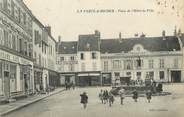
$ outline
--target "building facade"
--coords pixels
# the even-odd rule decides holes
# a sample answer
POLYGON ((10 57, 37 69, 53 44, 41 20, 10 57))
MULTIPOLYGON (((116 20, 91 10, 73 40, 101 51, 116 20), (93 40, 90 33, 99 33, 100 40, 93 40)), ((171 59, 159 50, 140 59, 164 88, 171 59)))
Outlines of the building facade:
POLYGON ((67 61, 67 58, 72 58, 70 57, 75 56, 75 66, 77 69, 73 71, 73 75, 72 79, 76 82, 76 85, 85 85, 89 86, 100 85, 109 85, 117 83, 122 84, 128 82, 132 80, 137 81, 144 81, 149 78, 158 82, 184 82, 183 73, 183 53, 182 48, 183 48, 181 40, 178 36, 166 36, 164 30, 162 36, 158 37, 146 37, 144 36, 132 38, 121 38, 121 33, 119 38, 109 39, 101 39, 99 31, 95 31, 95 34, 87 35, 80 35, 79 40, 75 42, 60 42, 58 51, 60 52, 57 56, 57 63, 62 63, 57 65, 61 74, 65 74, 61 76, 61 82, 64 83, 68 78, 67 74, 70 73, 71 69, 71 64, 67 64, 63 65, 64 61, 67 61), (67 50, 70 48, 72 50, 73 48, 73 53, 68 53, 72 51, 67 50), (78 46, 72 46, 72 43, 78 46), (63 69, 65 68, 70 68, 70 69, 63 69))
POLYGON ((28 8, 26 6, 22 1, 23 0, 0 0, 0 95, 2 95, 6 97, 6 98, 10 98, 15 92, 22 94, 26 92, 30 92, 28 93, 34 92, 34 88, 33 67, 33 58, 32 51, 33 47, 32 40, 32 15, 28 8))

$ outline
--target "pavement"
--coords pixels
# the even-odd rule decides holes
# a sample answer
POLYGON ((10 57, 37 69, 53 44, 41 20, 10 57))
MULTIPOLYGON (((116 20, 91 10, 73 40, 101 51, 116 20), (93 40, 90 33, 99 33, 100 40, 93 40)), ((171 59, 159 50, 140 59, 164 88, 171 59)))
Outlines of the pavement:
POLYGON ((21 100, 20 100, 10 103, 2 105, 0 105, 0 117, 6 115, 10 113, 18 110, 22 108, 26 107, 30 105, 46 98, 52 96, 61 92, 65 90, 64 88, 56 88, 56 89, 48 94, 40 94, 32 96, 30 96, 21 100))
POLYGON ((98 97, 98 93, 99 93, 101 89, 110 89, 110 87, 95 87, 77 88, 74 90, 65 91, 49 97, 39 101, 24 108, 22 108, 18 110, 8 114, 2 117, 58 117, 114 117, 123 117, 121 116, 130 117, 175 117, 173 116, 180 117, 184 117, 184 113, 183 109, 184 105, 184 84, 170 84, 168 85, 164 85, 163 87, 165 92, 169 92, 173 93, 171 95, 163 96, 153 96, 151 102, 152 103, 148 103, 146 98, 144 97, 140 97, 139 96, 137 104, 131 97, 126 97, 124 100, 124 105, 120 105, 120 100, 118 96, 117 98, 116 96, 114 104, 110 108, 108 104, 102 104, 98 97), (84 92, 84 91, 87 92, 89 98, 87 108, 83 110, 83 106, 80 103, 80 94, 84 92))

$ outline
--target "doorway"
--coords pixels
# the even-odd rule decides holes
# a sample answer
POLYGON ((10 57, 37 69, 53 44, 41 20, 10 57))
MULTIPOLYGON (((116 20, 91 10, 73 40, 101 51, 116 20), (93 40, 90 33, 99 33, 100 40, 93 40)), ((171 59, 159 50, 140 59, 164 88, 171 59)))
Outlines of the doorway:
POLYGON ((10 96, 10 80, 9 73, 10 72, 6 71, 4 73, 4 94, 6 98, 9 98, 10 96))
POLYGON ((181 71, 171 71, 171 82, 176 83, 180 83, 181 81, 181 71))

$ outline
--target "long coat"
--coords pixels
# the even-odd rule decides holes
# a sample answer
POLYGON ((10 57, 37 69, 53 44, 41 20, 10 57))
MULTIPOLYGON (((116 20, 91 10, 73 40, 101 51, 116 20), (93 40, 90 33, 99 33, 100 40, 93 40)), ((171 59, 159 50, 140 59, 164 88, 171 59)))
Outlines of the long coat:
POLYGON ((88 103, 88 96, 86 94, 82 94, 80 95, 81 97, 81 103, 85 104, 88 103))
POLYGON ((135 91, 133 93, 133 99, 137 99, 138 97, 138 93, 139 92, 135 91))

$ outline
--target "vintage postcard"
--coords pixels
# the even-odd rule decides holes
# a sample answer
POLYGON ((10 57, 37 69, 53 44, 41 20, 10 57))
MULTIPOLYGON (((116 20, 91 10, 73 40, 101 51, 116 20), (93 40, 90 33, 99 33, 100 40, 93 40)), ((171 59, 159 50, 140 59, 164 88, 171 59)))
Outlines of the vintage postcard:
POLYGON ((184 0, 0 0, 0 117, 184 117, 183 107, 184 107, 184 0))

